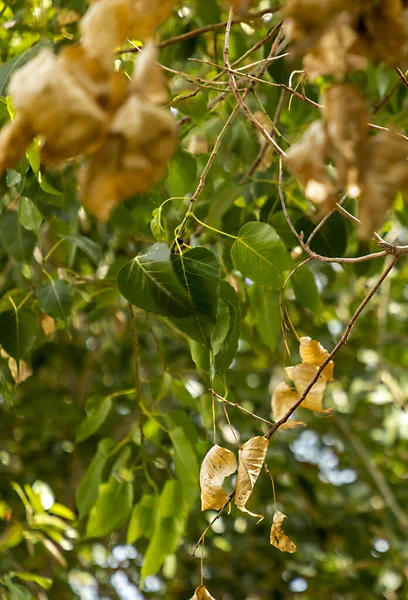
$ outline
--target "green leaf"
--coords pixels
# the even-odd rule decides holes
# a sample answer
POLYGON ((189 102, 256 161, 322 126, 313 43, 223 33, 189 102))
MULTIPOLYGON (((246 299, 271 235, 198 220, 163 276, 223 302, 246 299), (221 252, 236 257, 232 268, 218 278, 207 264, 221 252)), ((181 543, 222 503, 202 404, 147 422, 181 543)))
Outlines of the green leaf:
POLYGON ((183 484, 188 490, 197 488, 198 475, 199 469, 196 446, 197 431, 191 420, 184 411, 171 411, 166 417, 166 422, 169 436, 173 444, 175 469, 183 484))
MULTIPOLYGON (((337 212, 331 216, 315 235, 309 247, 315 252, 324 256, 331 257, 342 257, 346 251, 347 243, 347 232, 343 217, 337 212)), ((303 217, 295 223, 296 230, 299 232, 303 231, 305 241, 315 228, 317 224, 303 217)))
POLYGON ((51 588, 53 582, 50 578, 43 577, 33 573, 27 572, 16 572, 11 574, 12 577, 16 577, 23 581, 29 581, 33 582, 37 584, 42 588, 47 590, 51 588))
POLYGON ((280 292, 266 287, 253 284, 248 290, 250 301, 250 321, 255 324, 257 331, 261 338, 263 343, 272 350, 276 348, 281 332, 281 319, 279 301, 280 292))
POLYGON ((18 262, 30 262, 33 256, 33 252, 37 241, 36 235, 23 227, 20 223, 18 215, 16 212, 8 211, 1 216, 0 225, 0 237, 1 243, 6 253, 8 254, 18 262))
POLYGON ((142 581, 149 575, 157 573, 166 558, 176 550, 182 535, 186 516, 184 506, 183 488, 180 482, 176 480, 168 480, 165 485, 161 493, 159 501, 158 516, 153 536, 147 549, 143 565, 141 571, 141 577, 142 581))
POLYGON ((152 215, 152 220, 150 224, 151 230, 155 239, 159 242, 167 242, 168 238, 167 234, 161 223, 162 209, 163 205, 159 205, 161 206, 153 210, 152 215))
POLYGON ((220 299, 227 303, 229 314, 229 326, 228 331, 214 359, 214 368, 215 374, 223 376, 232 362, 237 352, 241 325, 241 311, 238 297, 233 287, 225 281, 222 281, 220 287, 220 299))
POLYGON ((73 511, 66 506, 62 504, 55 502, 51 508, 47 511, 50 513, 68 520, 74 520, 77 518, 76 517, 73 511))
POLYGON ((5 551, 18 545, 23 541, 24 537, 24 527, 19 521, 7 527, 1 534, 0 537, 0 553, 5 552, 5 551))
POLYGON ((9 600, 31 600, 32 596, 27 588, 18 584, 13 584, 9 576, 4 576, 3 580, 5 586, 10 593, 10 596, 9 600))
POLYGON ((36 206, 33 201, 28 198, 24 197, 20 197, 19 203, 18 210, 19 219, 21 224, 24 228, 34 232, 38 237, 39 233, 39 228, 43 220, 43 216, 36 206))
POLYGON ((197 176, 197 164, 195 158, 187 152, 181 151, 177 155, 170 163, 169 172, 166 182, 166 186, 171 197, 184 197, 187 193, 191 192, 197 176))
POLYGON ((182 406, 193 409, 193 410, 197 410, 197 402, 192 396, 186 388, 184 383, 173 378, 171 384, 171 390, 174 397, 182 406))
POLYGON ((149 312, 177 318, 195 314, 196 310, 187 292, 180 282, 173 269, 169 247, 163 243, 158 243, 143 251, 123 266, 118 275, 118 286, 123 296, 135 305, 149 312))
POLYGON ((109 454, 115 446, 115 441, 109 438, 104 438, 99 442, 97 451, 89 466, 78 487, 76 494, 76 502, 79 513, 79 518, 83 519, 90 511, 97 499, 99 486, 101 479, 103 470, 109 457, 109 454))
POLYGON ((34 312, 24 309, 16 311, 6 311, 0 314, 0 344, 8 354, 14 358, 17 362, 25 356, 33 347, 38 333, 38 320, 34 312))
POLYGON ((236 269, 240 271, 243 275, 258 284, 276 288, 280 288, 283 283, 283 272, 293 266, 292 261, 283 244, 276 232, 272 227, 265 223, 255 222, 249 222, 241 228, 238 237, 234 243, 231 250, 231 258, 236 269))
POLYGON ((211 343, 211 336, 216 320, 220 281, 220 267, 218 259, 213 253, 204 248, 195 248, 184 253, 172 256, 174 270, 180 281, 186 290, 192 304, 196 307, 198 312, 195 316, 181 319, 173 319, 176 325, 192 339, 210 347, 211 343))
POLYGON ((164 398, 166 397, 169 392, 172 380, 171 375, 166 371, 159 375, 152 377, 149 383, 149 386, 152 399, 156 402, 160 402, 164 398))
POLYGON ((314 312, 318 311, 320 307, 320 300, 316 284, 313 273, 308 265, 304 265, 293 274, 290 281, 291 281, 296 298, 300 304, 314 312))
POLYGON ((211 347, 214 355, 217 355, 220 350, 229 330, 230 320, 229 308, 227 303, 224 300, 220 299, 218 306, 217 314, 217 318, 216 325, 212 333, 211 340, 211 347))
POLYGON ((39 173, 41 163, 40 146, 39 142, 37 138, 35 138, 28 147, 26 151, 26 155, 30 165, 33 171, 37 178, 39 173))
POLYGON ((83 422, 79 426, 76 436, 76 442, 78 443, 85 440, 98 430, 105 420, 112 407, 112 399, 109 397, 102 398, 98 396, 93 396, 86 401, 85 409, 87 416, 83 422))
POLYGON ((106 483, 99 484, 99 491, 96 503, 92 508, 89 517, 86 530, 86 537, 99 537, 107 535, 123 526, 127 521, 132 508, 133 496, 133 484, 125 481, 119 481, 112 475, 106 483))
POLYGON ((67 321, 71 314, 73 302, 73 293, 71 284, 65 280, 52 280, 49 282, 44 284, 36 290, 36 295, 39 306, 42 312, 58 320, 67 321))
POLYGON ((139 502, 133 507, 127 533, 126 544, 132 544, 137 541, 140 537, 144 536, 146 538, 150 539, 154 531, 155 523, 155 519, 157 511, 158 498, 156 495, 144 494, 139 502))
POLYGON ((63 239, 72 243, 73 245, 81 250, 91 259, 94 264, 98 265, 101 259, 101 250, 99 246, 92 240, 84 236, 78 235, 62 235, 63 239))

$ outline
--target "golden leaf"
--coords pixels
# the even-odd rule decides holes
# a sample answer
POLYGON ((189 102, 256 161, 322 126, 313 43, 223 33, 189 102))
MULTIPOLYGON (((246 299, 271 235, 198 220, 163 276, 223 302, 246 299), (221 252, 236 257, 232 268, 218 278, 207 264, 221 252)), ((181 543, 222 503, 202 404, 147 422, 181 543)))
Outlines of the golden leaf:
POLYGON ((392 131, 382 131, 369 140, 367 165, 364 175, 363 193, 360 201, 359 216, 361 223, 359 227, 359 235, 361 239, 368 241, 376 229, 381 225, 399 190, 408 194, 408 165, 407 161, 408 145, 405 140, 392 131))
POLYGON ((17 363, 14 358, 10 357, 8 361, 8 366, 10 370, 12 376, 17 385, 18 384, 21 383, 28 379, 33 373, 32 369, 22 360, 19 361, 18 368, 17 363))
MULTIPOLYGON (((289 377, 295 385, 299 398, 315 375, 318 369, 317 365, 309 364, 303 364, 285 368, 289 377)), ((325 389, 326 389, 327 379, 323 373, 311 388, 301 406, 317 412, 331 413, 331 409, 324 410, 322 406, 323 396, 325 389)))
POLYGON ((212 509, 219 510, 227 503, 228 499, 222 487, 225 477, 232 475, 236 470, 237 467, 235 455, 229 450, 215 444, 208 452, 203 461, 200 471, 201 505, 202 510, 212 509))
POLYGON ((63 69, 57 57, 48 49, 43 49, 37 56, 11 75, 8 91, 12 98, 15 109, 27 123, 33 135, 39 136, 42 144, 42 150, 52 162, 59 162, 87 151, 100 137, 106 120, 106 114, 89 94, 77 83, 67 71, 63 69))
POLYGON ((352 84, 343 83, 327 87, 323 95, 323 113, 327 135, 330 143, 330 148, 329 152, 337 171, 337 181, 340 187, 347 190, 348 195, 355 198, 360 196, 362 184, 362 173, 365 167, 366 147, 368 136, 368 128, 369 112, 367 102, 361 94, 352 84))
MULTIPOLYGON (((273 417, 275 421, 278 421, 287 414, 288 410, 296 403, 299 398, 299 393, 288 385, 286 382, 283 382, 278 385, 272 396, 271 404, 273 417)), ((280 429, 290 429, 300 425, 305 426, 305 423, 290 419, 280 426, 280 429)))
MULTIPOLYGON (((328 351, 317 341, 305 336, 300 338, 300 345, 299 350, 302 361, 302 363, 320 366, 329 355, 328 351)), ((324 370, 323 373, 327 381, 333 380, 333 374, 334 364, 331 360, 324 370)))
POLYGON ((305 194, 313 203, 317 205, 322 213, 326 213, 333 208, 337 199, 336 190, 326 170, 325 161, 327 157, 329 148, 328 141, 324 125, 322 121, 319 120, 312 123, 305 132, 300 140, 289 148, 286 161, 289 167, 293 172, 299 182, 305 189, 305 194))
POLYGON ((262 436, 258 436, 250 439, 239 449, 239 462, 236 486, 235 501, 236 506, 242 511, 256 517, 263 518, 263 516, 251 512, 246 509, 246 504, 251 495, 261 469, 263 465, 268 447, 269 440, 262 436))
POLYGON ((200 585, 200 586, 196 588, 194 596, 189 600, 215 600, 210 594, 204 585, 200 585))
POLYGON ((284 520, 288 517, 279 511, 275 511, 273 519, 273 523, 271 528, 270 539, 270 543, 281 551, 286 552, 292 553, 296 552, 296 546, 284 532, 282 528, 282 524, 284 520))

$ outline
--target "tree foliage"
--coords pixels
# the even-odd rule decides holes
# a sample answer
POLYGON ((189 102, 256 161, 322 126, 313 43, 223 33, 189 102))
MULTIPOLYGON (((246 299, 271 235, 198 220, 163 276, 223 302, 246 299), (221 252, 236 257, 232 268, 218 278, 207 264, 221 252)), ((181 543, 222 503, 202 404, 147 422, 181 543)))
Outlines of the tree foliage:
POLYGON ((149 0, 46 0, 33 2, 0 3, 0 190, 0 440, 0 597, 5 600, 139 598, 257 600, 272 598, 395 599, 407 596, 407 421, 405 413, 408 357, 404 347, 407 288, 407 207, 406 66, 408 27, 405 2, 283 0, 279 2, 149 0))

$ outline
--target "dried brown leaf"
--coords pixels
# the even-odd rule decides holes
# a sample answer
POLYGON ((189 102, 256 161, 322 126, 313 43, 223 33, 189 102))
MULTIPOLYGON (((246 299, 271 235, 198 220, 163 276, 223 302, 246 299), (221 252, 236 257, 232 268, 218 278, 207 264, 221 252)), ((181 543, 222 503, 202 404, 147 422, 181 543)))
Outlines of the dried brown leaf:
POLYGON ((352 84, 342 83, 327 87, 323 94, 322 102, 324 106, 323 113, 327 135, 330 145, 329 152, 337 171, 337 180, 339 187, 345 189, 350 197, 359 197, 361 193, 362 181, 362 174, 365 167, 366 149, 368 134, 369 109, 366 100, 362 95, 352 84))
POLYGON ((372 3, 370 10, 366 11, 362 16, 360 25, 361 31, 359 43, 359 51, 369 57, 369 59, 375 62, 385 62, 392 66, 404 60, 407 52, 408 34, 408 14, 403 0, 388 0, 383 2, 372 3))
MULTIPOLYGON (((329 355, 328 351, 317 341, 313 340, 309 337, 304 336, 300 338, 300 345, 299 350, 302 361, 302 363, 320 366, 329 355)), ((323 374, 328 382, 333 380, 333 374, 334 364, 332 360, 324 369, 323 374)))
POLYGON ((40 139, 46 156, 55 163, 87 151, 100 138, 106 119, 106 114, 94 100, 61 65, 57 57, 49 49, 43 49, 37 56, 15 72, 11 76, 8 90, 17 113, 28 123, 29 130, 40 139))
POLYGON ((137 62, 131 85, 133 90, 138 94, 140 98, 152 104, 156 105, 165 104, 168 100, 168 92, 162 70, 158 63, 158 52, 156 47, 153 42, 149 42, 145 47, 142 53, 140 53, 137 62))
POLYGON ((275 511, 273 519, 273 523, 271 528, 270 539, 270 543, 281 551, 286 552, 292 553, 296 552, 296 546, 284 532, 282 526, 283 521, 288 517, 279 511, 275 511))
POLYGON ((42 315, 40 319, 40 323, 45 335, 48 336, 52 336, 56 329, 56 323, 55 321, 51 316, 47 315, 42 315))
POLYGON ((407 161, 408 151, 408 143, 393 131, 382 131, 369 140, 367 166, 364 176, 364 183, 362 196, 360 200, 359 215, 360 220, 359 233, 360 238, 368 241, 375 230, 379 228, 396 197, 398 190, 408 194, 408 165, 407 161))
POLYGON ((250 439, 239 449, 239 462, 236 486, 235 501, 236 506, 241 510, 255 517, 263 518, 264 516, 252 513, 246 509, 246 504, 251 495, 261 469, 263 465, 268 447, 269 440, 262 436, 258 436, 250 439))
MULTIPOLYGON (((289 378, 293 381, 299 398, 304 391, 312 379, 316 374, 318 367, 312 364, 303 364, 285 368, 289 378)), ((302 402, 301 407, 317 412, 331 413, 331 409, 324 410, 322 406, 323 397, 327 382, 327 379, 323 373, 308 393, 305 400, 302 402)))
MULTIPOLYGON (((288 385, 286 382, 283 382, 278 385, 272 396, 271 404, 273 417, 275 421, 278 421, 287 414, 288 410, 296 403, 299 398, 299 393, 288 385)), ((290 429, 300 425, 305 426, 305 423, 290 419, 280 426, 280 429, 290 429)))
POLYGON ((32 369, 22 360, 19 361, 18 368, 17 363, 14 358, 10 357, 8 361, 8 366, 10 370, 12 376, 16 384, 21 383, 28 379, 33 373, 32 369))
POLYGON ((15 167, 23 156, 34 135, 31 129, 29 121, 22 114, 17 114, 13 120, 3 127, 0 133, 0 177, 6 170, 15 167))
POLYGON ((304 187, 305 194, 313 203, 317 205, 321 212, 325 213, 332 209, 337 199, 336 190, 327 172, 325 164, 329 149, 329 145, 327 136, 323 122, 319 120, 312 123, 305 132, 300 140, 289 148, 286 161, 289 167, 293 172, 300 184, 304 187))
POLYGON ((222 487, 225 478, 235 473, 237 466, 236 459, 233 453, 229 450, 218 445, 214 445, 205 456, 200 471, 201 505, 202 510, 212 509, 219 510, 227 503, 228 498, 222 487))
POLYGON ((200 586, 196 588, 194 596, 189 600, 215 600, 208 591, 204 585, 200 585, 200 586))

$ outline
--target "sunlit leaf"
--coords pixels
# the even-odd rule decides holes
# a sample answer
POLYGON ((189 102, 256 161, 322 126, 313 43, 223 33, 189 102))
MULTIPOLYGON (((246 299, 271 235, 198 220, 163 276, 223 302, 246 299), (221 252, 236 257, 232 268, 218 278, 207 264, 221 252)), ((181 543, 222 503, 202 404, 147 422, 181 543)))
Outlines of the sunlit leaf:
POLYGON ((79 512, 80 520, 88 514, 95 503, 98 495, 98 490, 101 479, 102 473, 109 455, 115 444, 114 440, 108 438, 104 438, 99 442, 97 451, 83 477, 76 491, 76 502, 79 512))
POLYGON ((156 516, 158 499, 156 495, 148 494, 144 494, 139 502, 133 507, 127 532, 126 540, 127 544, 134 544, 141 536, 150 539, 153 533, 155 526, 155 518, 156 516))
POLYGON ((210 508, 218 510, 224 506, 228 500, 227 496, 222 487, 225 478, 233 474, 237 469, 236 458, 232 452, 218 445, 214 445, 206 455, 201 466, 200 475, 201 499, 201 509, 206 510, 210 508))
POLYGON ((194 595, 190 600, 215 600, 208 591, 204 585, 200 585, 200 586, 196 588, 194 595))
POLYGON ((76 436, 76 440, 78 443, 85 440, 99 429, 105 420, 111 409, 112 405, 112 399, 108 397, 102 398, 95 396, 88 399, 85 408, 87 415, 86 419, 81 424, 78 429, 76 436))
POLYGON ((273 523, 271 528, 270 539, 270 543, 281 551, 291 553, 296 552, 296 546, 284 532, 282 526, 284 519, 288 517, 279 511, 275 511, 273 518, 273 523))
POLYGON ((128 519, 132 507, 133 495, 133 487, 132 483, 124 481, 119 481, 115 476, 111 476, 107 482, 100 484, 97 500, 90 512, 86 530, 87 537, 99 537, 107 535, 125 524, 128 519))
POLYGON ((235 501, 236 506, 241 510, 255 517, 263 518, 262 516, 251 512, 246 509, 246 505, 253 491, 254 486, 256 482, 263 465, 269 444, 269 440, 262 436, 258 436, 250 439, 239 449, 239 460, 237 480, 236 484, 235 501))

